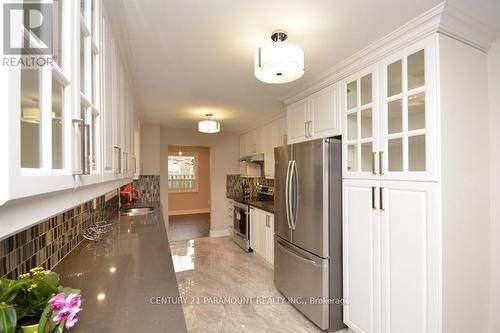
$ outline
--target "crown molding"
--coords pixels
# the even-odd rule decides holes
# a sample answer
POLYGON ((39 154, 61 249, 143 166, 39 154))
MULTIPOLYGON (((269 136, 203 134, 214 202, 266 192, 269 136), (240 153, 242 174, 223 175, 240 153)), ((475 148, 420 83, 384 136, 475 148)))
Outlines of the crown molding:
POLYGON ((305 89, 299 90, 284 96, 279 100, 288 105, 304 98, 344 78, 353 73, 377 62, 389 55, 416 41, 420 40, 434 33, 441 33, 463 42, 484 52, 488 50, 492 42, 498 37, 498 33, 488 26, 446 2, 442 2, 409 22, 334 66, 317 78, 305 89))
POLYGON ((250 132, 266 125, 278 119, 286 117, 286 110, 282 111, 269 117, 267 117, 261 120, 255 125, 248 129, 246 129, 242 131, 237 132, 238 135, 242 135, 246 133, 250 132))
POLYGON ((441 13, 440 20, 439 32, 465 43, 484 52, 488 51, 492 43, 500 36, 500 32, 488 25, 478 20, 472 16, 456 7, 446 3, 443 12, 441 13))

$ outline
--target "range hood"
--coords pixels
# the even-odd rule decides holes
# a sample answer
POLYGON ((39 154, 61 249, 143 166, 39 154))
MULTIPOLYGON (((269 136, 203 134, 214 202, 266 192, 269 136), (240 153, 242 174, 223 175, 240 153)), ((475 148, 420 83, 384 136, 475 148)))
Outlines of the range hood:
POLYGON ((246 156, 245 156, 239 159, 240 162, 259 163, 263 163, 264 161, 264 154, 260 153, 261 154, 257 154, 246 156))

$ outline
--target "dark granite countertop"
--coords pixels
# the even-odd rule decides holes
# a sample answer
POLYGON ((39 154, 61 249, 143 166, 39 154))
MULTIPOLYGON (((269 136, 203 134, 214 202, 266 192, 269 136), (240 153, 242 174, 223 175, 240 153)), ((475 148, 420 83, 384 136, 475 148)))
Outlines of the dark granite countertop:
POLYGON ((247 204, 254 207, 268 212, 274 214, 274 201, 257 201, 253 200, 249 201, 244 199, 241 197, 228 197, 228 199, 230 199, 240 203, 247 204))
POLYGON ((252 201, 247 203, 249 204, 249 205, 254 207, 265 211, 270 213, 274 214, 274 201, 252 201))
POLYGON ((144 216, 129 217, 116 214, 109 220, 117 224, 115 229, 104 239, 97 243, 84 241, 52 270, 61 275, 61 285, 81 289, 83 301, 80 319, 71 332, 162 332, 166 331, 183 333, 187 331, 182 306, 178 303, 179 292, 171 255, 169 243, 160 205, 150 205, 155 207, 155 213, 144 216))

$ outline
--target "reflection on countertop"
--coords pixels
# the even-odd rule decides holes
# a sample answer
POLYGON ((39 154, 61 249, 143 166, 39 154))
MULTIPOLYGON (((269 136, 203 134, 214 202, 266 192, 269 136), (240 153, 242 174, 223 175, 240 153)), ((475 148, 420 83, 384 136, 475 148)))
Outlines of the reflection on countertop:
POLYGON ((115 213, 111 221, 116 224, 114 230, 99 242, 84 241, 53 269, 61 275, 61 284, 80 289, 84 301, 79 322, 71 332, 161 332, 167 327, 169 332, 186 332, 186 327, 182 307, 178 302, 167 300, 179 298, 179 292, 165 226, 160 204, 152 204, 156 210, 154 214, 138 216, 123 216, 115 213))

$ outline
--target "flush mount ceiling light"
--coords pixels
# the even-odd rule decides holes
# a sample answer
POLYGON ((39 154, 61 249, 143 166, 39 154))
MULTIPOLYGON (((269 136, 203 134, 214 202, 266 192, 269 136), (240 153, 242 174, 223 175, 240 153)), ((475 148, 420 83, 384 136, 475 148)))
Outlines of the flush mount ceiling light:
POLYGON ((283 43, 287 38, 287 32, 280 30, 278 30, 272 33, 271 39, 275 42, 271 45, 259 48, 255 56, 255 75, 257 79, 264 82, 278 84, 291 82, 301 77, 304 73, 304 51, 298 47, 283 43))
POLYGON ((213 114, 206 114, 207 120, 203 120, 198 122, 198 131, 204 133, 216 133, 220 132, 220 123, 216 121, 211 119, 212 115, 213 114))

